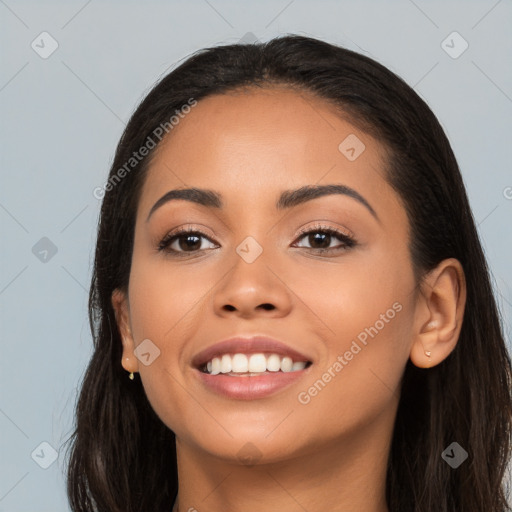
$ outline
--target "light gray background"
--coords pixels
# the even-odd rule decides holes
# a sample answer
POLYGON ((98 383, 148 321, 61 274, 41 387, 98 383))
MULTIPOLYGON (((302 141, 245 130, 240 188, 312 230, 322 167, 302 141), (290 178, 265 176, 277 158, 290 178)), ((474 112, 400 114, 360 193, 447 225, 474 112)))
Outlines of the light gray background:
MULTIPOLYGON (((371 56, 404 78, 430 105, 446 131, 461 167, 495 283, 509 341, 512 273, 510 265, 512 190, 512 103, 512 3, 508 0, 453 1, 399 0, 385 2, 288 0, 250 2, 215 0, 132 2, 79 1, 35 2, 0 0, 1 55, 0 94, 2 149, 1 153, 0 224, 1 229, 0 294, 1 349, 0 366, 0 512, 69 511, 64 490, 64 454, 60 446, 70 432, 77 385, 92 349, 85 311, 99 205, 92 190, 104 182, 119 138, 130 114, 155 81, 172 66, 200 47, 237 42, 250 32, 262 41, 283 33, 297 33, 321 38, 371 56), (42 442, 48 442, 60 453, 57 461, 45 471, 30 456, 42 442), (455 30, 470 44, 467 50, 454 60, 440 45, 455 30), (60 45, 51 56, 44 60, 31 47, 32 41, 50 48, 37 37, 46 30, 60 45), (48 237, 59 251, 44 263, 31 250, 42 237, 48 237)), ((36 450, 38 462, 50 461, 50 449, 43 447, 36 450)), ((460 50, 460 40, 449 44, 460 50)))

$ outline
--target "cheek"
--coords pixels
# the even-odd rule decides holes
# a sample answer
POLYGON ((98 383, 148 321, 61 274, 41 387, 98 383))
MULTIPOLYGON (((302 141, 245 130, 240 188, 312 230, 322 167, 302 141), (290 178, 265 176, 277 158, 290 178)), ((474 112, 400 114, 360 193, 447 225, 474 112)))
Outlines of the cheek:
POLYGON ((297 402, 301 405, 312 422, 319 428, 322 422, 314 419, 323 417, 334 404, 334 419, 331 425, 333 435, 342 424, 349 429, 350 423, 354 427, 380 413, 396 400, 399 383, 409 355, 414 312, 414 280, 408 258, 391 252, 392 257, 386 252, 370 261, 339 268, 339 272, 333 272, 303 279, 304 288, 301 293, 305 294, 309 289, 306 302, 314 307, 323 326, 322 339, 327 348, 315 371, 297 397, 297 402))
POLYGON ((207 298, 207 292, 214 284, 211 271, 207 274, 195 272, 175 266, 176 270, 172 270, 170 264, 163 259, 157 262, 147 257, 141 258, 135 253, 133 258, 129 289, 132 334, 136 345, 147 339, 156 345, 158 356, 147 366, 140 359, 139 370, 146 395, 154 410, 163 423, 177 433, 187 437, 187 429, 182 425, 189 425, 204 412, 190 397, 185 389, 182 372, 188 340, 194 339, 194 333, 200 324, 200 318, 205 314, 202 310, 203 300, 207 298))
POLYGON ((213 276, 179 269, 175 264, 174 271, 169 263, 162 258, 160 262, 147 257, 139 258, 134 253, 129 288, 131 328, 135 346, 141 345, 136 354, 147 353, 146 349, 142 350, 143 341, 150 348, 149 365, 145 364, 144 357, 139 357, 139 371, 147 396, 155 411, 167 425, 174 415, 165 411, 171 402, 177 402, 178 407, 187 398, 182 395, 181 376, 186 360, 190 355, 189 340, 195 338, 195 332, 201 324, 202 304, 207 295, 207 291, 214 284, 207 281, 213 276), (151 340, 150 345, 144 340, 151 340))
POLYGON ((308 264, 308 268, 287 271, 286 278, 294 293, 307 307, 299 306, 315 325, 321 329, 320 333, 323 341, 331 350, 342 351, 350 349, 350 341, 358 337, 363 343, 366 338, 376 337, 383 338, 389 335, 391 344, 398 342, 404 337, 392 335, 405 318, 412 314, 409 303, 413 299, 415 283, 406 249, 398 251, 380 247, 380 249, 356 252, 341 258, 338 263, 321 265, 317 262, 308 264))
POLYGON ((182 337, 182 333, 190 321, 190 317, 194 317, 202 299, 206 297, 208 292, 214 284, 211 273, 193 271, 186 264, 181 268, 164 260, 158 261, 149 259, 138 258, 134 255, 129 287, 132 328, 136 342, 143 338, 149 338, 155 341, 163 349, 171 343, 175 348, 182 337))
POLYGON ((337 338, 329 347, 327 359, 321 361, 310 377, 306 380, 296 396, 297 412, 296 418, 302 417, 304 443, 308 439, 318 440, 338 437, 342 433, 347 436, 356 436, 379 418, 387 417, 391 423, 398 404, 401 378, 409 355, 408 342, 412 326, 409 306, 400 301, 389 303, 384 300, 382 308, 360 314, 355 307, 351 307, 346 316, 340 315, 338 323, 334 324, 337 331, 337 338), (355 313, 352 318, 350 312, 355 313))

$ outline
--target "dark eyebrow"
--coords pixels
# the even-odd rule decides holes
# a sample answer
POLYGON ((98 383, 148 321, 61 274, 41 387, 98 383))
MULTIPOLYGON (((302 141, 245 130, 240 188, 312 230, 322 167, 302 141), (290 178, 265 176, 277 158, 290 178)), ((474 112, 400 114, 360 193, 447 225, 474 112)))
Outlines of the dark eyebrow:
POLYGON ((188 189, 177 189, 169 191, 156 202, 151 209, 146 220, 147 222, 154 212, 154 211, 164 204, 172 200, 185 200, 199 204, 207 207, 219 209, 222 208, 222 202, 220 194, 210 190, 194 188, 190 188, 188 189))
POLYGON ((284 191, 276 204, 276 208, 279 210, 290 208, 319 197, 327 195, 338 194, 346 195, 356 200, 366 207, 375 219, 379 220, 378 216, 367 200, 356 191, 348 186, 335 184, 331 184, 327 185, 304 186, 297 189, 284 191))
MULTIPOLYGON (((360 203, 365 206, 375 219, 379 220, 378 216, 366 199, 353 189, 344 185, 330 184, 332 185, 322 185, 304 186, 294 190, 287 190, 282 192, 276 204, 276 209, 281 210, 288 209, 299 205, 303 203, 322 196, 336 194, 346 195, 356 200, 360 203)), ((156 202, 151 209, 146 220, 148 221, 154 211, 164 204, 172 200, 186 200, 192 202, 211 208, 221 209, 223 206, 221 195, 215 191, 196 188, 190 188, 186 189, 177 189, 169 191, 156 202)))

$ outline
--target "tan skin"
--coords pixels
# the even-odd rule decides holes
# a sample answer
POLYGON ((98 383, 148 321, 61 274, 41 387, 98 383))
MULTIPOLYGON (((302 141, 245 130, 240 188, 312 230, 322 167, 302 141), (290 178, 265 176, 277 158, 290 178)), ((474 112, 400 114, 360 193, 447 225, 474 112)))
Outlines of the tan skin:
POLYGON ((259 512, 263 510, 298 511, 389 512, 385 502, 385 476, 401 378, 408 359, 422 369, 441 363, 456 346, 461 326, 466 294, 462 267, 456 259, 445 260, 418 285, 414 277, 408 245, 409 225, 403 203, 384 178, 384 149, 379 142, 339 117, 324 100, 282 87, 274 87, 214 96, 201 100, 160 145, 148 173, 138 207, 132 265, 127 293, 117 289, 112 297, 123 342, 123 367, 129 372, 139 372, 148 399, 163 422, 176 434, 179 480, 178 510, 259 512), (195 353, 230 336, 254 334, 271 336, 311 356, 310 374, 277 393, 259 400, 231 400, 215 393, 200 384, 190 363, 195 353), (372 326, 396 302, 403 308, 307 405, 299 402, 297 396, 319 379, 365 328, 372 326), (348 195, 326 194, 279 213, 274 205, 282 191, 317 184, 342 184, 356 190, 371 205, 378 219, 362 204, 348 195), (153 205, 169 190, 192 187, 214 190, 222 195, 223 208, 216 209, 180 199, 165 203, 146 220, 153 205), (183 258, 157 249, 162 238, 181 226, 205 232, 193 252, 175 240, 171 248, 184 254, 183 258), (317 233, 319 225, 354 235, 356 246, 346 248, 334 234, 323 243, 300 233, 302 227, 317 233), (141 365, 133 351, 143 339, 150 339, 162 352, 150 366, 141 365), (355 161, 349 161, 337 147, 350 134, 355 134, 367 147, 355 161), (246 263, 235 250, 248 235, 254 238, 264 250, 253 263, 246 263), (260 458, 252 465, 245 464, 237 454, 249 441, 257 448, 260 458))

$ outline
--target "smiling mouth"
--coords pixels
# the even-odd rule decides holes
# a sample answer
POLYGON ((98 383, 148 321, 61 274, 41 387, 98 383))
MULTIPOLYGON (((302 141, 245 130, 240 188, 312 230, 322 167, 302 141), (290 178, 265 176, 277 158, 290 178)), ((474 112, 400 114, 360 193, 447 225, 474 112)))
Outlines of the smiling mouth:
POLYGON ((215 357, 203 365, 199 368, 201 372, 211 375, 222 375, 236 377, 254 377, 268 374, 297 372, 305 369, 312 365, 311 361, 294 361, 290 356, 284 356, 274 353, 256 353, 252 354, 236 353, 234 354, 225 354, 215 357))

